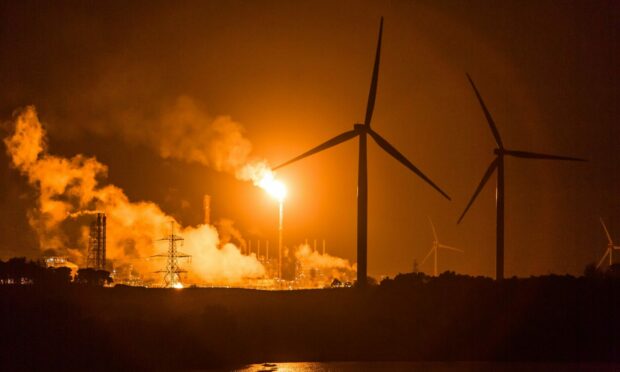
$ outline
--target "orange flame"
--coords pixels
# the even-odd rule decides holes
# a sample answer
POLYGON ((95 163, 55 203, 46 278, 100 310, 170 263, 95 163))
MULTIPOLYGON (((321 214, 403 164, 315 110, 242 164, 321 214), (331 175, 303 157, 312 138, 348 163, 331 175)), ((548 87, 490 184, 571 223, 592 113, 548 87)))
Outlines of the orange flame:
POLYGON ((246 164, 237 174, 238 177, 243 180, 250 180, 257 186, 263 189, 270 195, 279 201, 282 202, 287 195, 287 189, 285 184, 281 181, 276 179, 274 173, 267 164, 265 161, 259 161, 246 164))

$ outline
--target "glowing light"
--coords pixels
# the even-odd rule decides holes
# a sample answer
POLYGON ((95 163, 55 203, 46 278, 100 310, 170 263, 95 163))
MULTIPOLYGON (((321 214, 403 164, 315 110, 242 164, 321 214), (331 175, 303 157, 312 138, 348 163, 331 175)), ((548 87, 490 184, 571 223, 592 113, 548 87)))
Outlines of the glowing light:
POLYGON ((287 189, 284 183, 275 179, 275 175, 267 163, 263 161, 258 161, 246 164, 236 174, 239 179, 251 181, 257 186, 261 188, 274 198, 282 203, 287 194, 287 189))
POLYGON ((266 172, 262 178, 258 183, 258 186, 265 190, 269 194, 276 199, 280 201, 280 202, 284 200, 287 194, 287 189, 284 183, 280 181, 275 179, 273 172, 266 172))
POLYGON ((174 284, 173 287, 173 288, 178 289, 183 289, 184 287, 182 283, 178 282, 174 284))

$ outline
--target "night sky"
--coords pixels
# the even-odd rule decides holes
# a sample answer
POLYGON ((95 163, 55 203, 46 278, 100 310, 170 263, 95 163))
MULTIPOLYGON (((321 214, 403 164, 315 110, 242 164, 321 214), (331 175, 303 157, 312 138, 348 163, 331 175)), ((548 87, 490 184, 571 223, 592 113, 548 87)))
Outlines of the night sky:
MULTIPOLYGON (((450 203, 370 141, 369 146, 369 275, 378 276, 411 271, 413 259, 421 260, 431 247, 432 236, 427 216, 434 220, 442 242, 465 250, 465 254, 441 252, 439 269, 494 277, 495 243, 494 179, 488 184, 460 226, 455 223, 493 157, 494 140, 464 73, 473 77, 508 148, 588 158, 588 163, 506 159, 506 276, 557 273, 581 274, 586 264, 599 261, 607 242, 598 219, 603 216, 615 241, 620 243, 620 149, 618 69, 620 3, 613 1, 144 1, 60 2, 1 1, 0 6, 0 119, 7 122, 16 108, 34 104, 49 133, 49 152, 65 156, 83 153, 109 165, 108 182, 121 186, 132 200, 152 200, 186 225, 203 222, 202 197, 212 195, 212 219, 230 218, 248 239, 277 239, 277 203, 258 188, 198 163, 164 158, 149 144, 149 134, 159 117, 181 97, 188 97, 209 116, 225 115, 242 124, 256 156, 277 165, 363 121, 380 17, 385 16, 382 57, 373 127, 452 197, 450 203)), ((285 243, 291 247, 306 239, 326 239, 328 252, 355 261, 357 145, 354 140, 284 168, 277 174, 290 187, 285 206, 285 243)), ((22 255, 37 257, 39 248, 25 216, 34 203, 33 190, 11 165, 4 149, 0 153, 0 258, 22 255)), ((420 267, 429 273, 430 264, 420 267)))

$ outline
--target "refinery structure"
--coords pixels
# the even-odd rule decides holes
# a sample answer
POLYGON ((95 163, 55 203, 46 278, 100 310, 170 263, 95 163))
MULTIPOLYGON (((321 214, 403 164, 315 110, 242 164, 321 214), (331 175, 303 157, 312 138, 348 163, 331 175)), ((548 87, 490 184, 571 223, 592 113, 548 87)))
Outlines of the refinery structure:
MULTIPOLYGON (((106 213, 99 211, 79 213, 89 217, 87 246, 81 267, 91 269, 109 271, 114 281, 111 285, 118 285, 160 288, 170 288, 230 286, 271 290, 322 288, 334 285, 341 286, 350 286, 355 277, 355 265, 350 265, 346 260, 328 255, 326 251, 326 239, 313 239, 295 244, 292 250, 283 244, 282 213, 282 201, 281 199, 277 233, 277 244, 271 245, 269 239, 244 239, 239 246, 239 253, 243 256, 258 261, 264 270, 262 276, 246 278, 232 285, 198 280, 192 273, 191 255, 179 251, 185 239, 175 231, 175 221, 170 221, 169 234, 162 238, 153 240, 154 247, 161 242, 166 242, 166 251, 130 262, 107 258, 107 244, 108 226, 106 213), (151 266, 154 270, 143 270, 151 266)), ((47 267, 70 267, 74 276, 80 268, 66 256, 55 254, 44 255, 40 261, 47 267)), ((210 196, 204 197, 205 223, 210 224, 210 196)))
MULTIPOLYGON (((4 139, 13 167, 25 176, 38 197, 35 213, 29 214, 29 222, 39 236, 39 247, 62 248, 60 255, 47 255, 42 260, 48 267, 75 266, 78 262, 82 268, 110 272, 116 284, 171 288, 183 288, 189 286, 230 286, 269 289, 316 288, 329 286, 333 283, 352 283, 355 277, 361 287, 368 283, 368 141, 372 142, 445 198, 451 198, 371 125, 378 88, 383 22, 381 17, 364 121, 354 121, 352 128, 275 167, 270 167, 267 161, 244 155, 240 160, 228 153, 246 153, 228 145, 214 146, 208 141, 186 151, 192 155, 170 153, 169 149, 160 154, 165 158, 195 162, 198 158, 205 165, 217 163, 216 170, 224 170, 234 175, 238 181, 252 182, 278 201, 278 218, 273 221, 272 246, 263 233, 246 240, 238 230, 234 242, 223 238, 224 233, 211 220, 211 195, 203 197, 204 223, 179 228, 178 235, 174 230, 175 221, 156 202, 131 200, 121 187, 102 182, 107 176, 107 166, 93 157, 78 154, 70 158, 49 153, 45 131, 33 105, 16 112, 13 133, 4 139), (275 170, 340 145, 351 140, 358 140, 357 185, 356 264, 328 254, 324 239, 320 250, 317 240, 285 244, 284 214, 287 189, 281 181, 276 179, 275 170), (89 229, 84 226, 79 227, 81 233, 75 233, 75 223, 64 221, 81 216, 89 216, 89 229), (167 243, 167 251, 160 253, 156 243, 171 219, 170 234, 158 241, 167 243), (217 161, 210 158, 210 152, 218 152, 217 161), (184 242, 186 254, 178 249, 184 242), (58 173, 65 177, 50 177, 58 173)), ((531 159, 584 161, 580 158, 543 154, 505 148, 497 126, 471 77, 466 75, 496 142, 495 156, 460 217, 461 221, 496 170, 496 280, 504 278, 504 156, 531 159)), ((179 99, 179 107, 171 111, 184 119, 173 125, 175 131, 188 137, 195 134, 196 128, 186 123, 188 107, 194 109, 192 102, 179 99)), ((424 265, 432 255, 434 276, 438 275, 438 256, 441 248, 462 253, 460 249, 440 244, 431 221, 434 240, 432 248, 419 265, 424 265)), ((607 263, 612 267, 614 250, 618 250, 602 221, 608 240, 607 248, 597 267, 607 263)), ((228 134, 246 144, 250 144, 236 123, 228 134)), ((415 273, 419 270, 417 260, 413 268, 415 273)))

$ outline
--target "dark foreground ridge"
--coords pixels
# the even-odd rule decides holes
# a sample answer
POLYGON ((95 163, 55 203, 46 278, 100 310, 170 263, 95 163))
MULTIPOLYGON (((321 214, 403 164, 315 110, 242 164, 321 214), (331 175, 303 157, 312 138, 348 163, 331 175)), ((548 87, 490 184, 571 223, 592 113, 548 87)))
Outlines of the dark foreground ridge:
POLYGON ((271 361, 457 361, 548 361, 571 362, 620 362, 619 312, 620 277, 616 266, 605 275, 593 273, 587 277, 553 276, 505 280, 501 285, 487 278, 476 278, 445 273, 435 279, 421 274, 404 274, 363 291, 353 288, 275 292, 238 289, 190 289, 177 290, 122 287, 104 288, 81 286, 50 287, 36 286, 0 286, 0 296, 2 333, 0 348, 2 370, 27 368, 142 369, 182 369, 220 367, 271 361))

